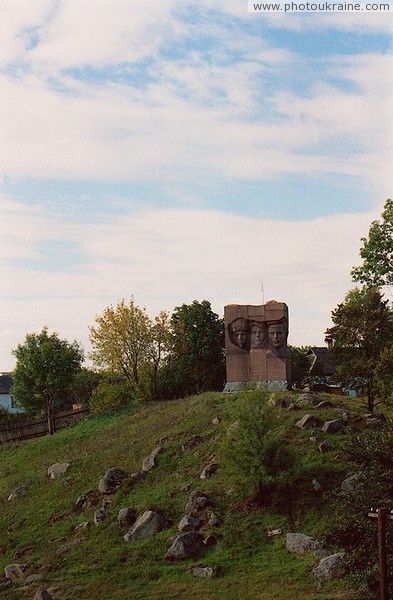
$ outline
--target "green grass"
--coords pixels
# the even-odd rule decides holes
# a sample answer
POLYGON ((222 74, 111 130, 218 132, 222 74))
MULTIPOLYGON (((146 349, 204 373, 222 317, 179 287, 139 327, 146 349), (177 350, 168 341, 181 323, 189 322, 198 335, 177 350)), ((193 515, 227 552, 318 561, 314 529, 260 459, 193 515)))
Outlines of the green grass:
MULTIPOLYGON (((290 513, 284 500, 271 507, 256 506, 242 498, 233 477, 222 468, 210 479, 201 482, 199 475, 211 455, 221 455, 221 445, 228 428, 236 419, 239 406, 247 396, 247 392, 230 395, 212 393, 170 402, 149 404, 115 413, 90 417, 74 426, 50 436, 17 444, 0 446, 0 573, 9 563, 20 562, 29 564, 31 573, 40 571, 45 578, 25 591, 15 585, 2 592, 2 599, 31 599, 36 589, 55 587, 55 600, 137 600, 192 599, 199 600, 292 600, 298 597, 304 600, 348 600, 353 597, 345 581, 332 581, 319 589, 311 572, 317 561, 311 554, 303 557, 290 555, 285 549, 285 531, 299 531, 321 537, 329 526, 329 508, 320 496, 312 491, 311 480, 314 475, 325 483, 339 482, 346 470, 345 455, 342 449, 345 434, 329 436, 334 446, 333 452, 323 455, 309 439, 309 432, 299 430, 293 425, 304 413, 313 411, 310 407, 294 412, 276 409, 284 427, 290 427, 290 442, 299 457, 304 478, 290 513), (206 492, 212 499, 222 525, 214 532, 219 541, 198 560, 168 565, 163 559, 170 537, 175 534, 190 492, 181 490, 187 484, 206 492), (109 510, 111 518, 99 528, 92 526, 81 533, 85 541, 63 556, 56 556, 56 548, 74 539, 73 528, 82 521, 92 521, 94 509, 79 513, 75 508, 75 499, 86 491, 97 488, 98 482, 109 467, 119 466, 129 473, 141 470, 142 461, 155 448, 162 437, 166 438, 163 453, 158 456, 158 465, 141 483, 122 486, 113 497, 109 510), (139 514, 148 508, 161 510, 173 523, 172 527, 149 540, 126 544, 116 522, 118 510, 131 505, 139 514), (58 480, 49 480, 46 470, 52 463, 65 461, 72 463, 67 474, 58 480), (213 566, 216 575, 210 579, 198 579, 190 573, 192 566, 213 566), (203 436, 203 443, 183 454, 180 446, 194 434, 203 436), (18 485, 27 485, 27 493, 13 502, 7 502, 7 497, 18 485), (267 530, 283 527, 284 535, 268 539, 267 530), (218 426, 211 423, 215 416, 222 418, 218 426)), ((336 397, 333 402, 338 406, 345 402, 352 416, 362 413, 359 401, 336 397)), ((322 418, 337 418, 337 412, 333 407, 320 412, 322 418)), ((326 436, 319 431, 320 442, 326 436)))

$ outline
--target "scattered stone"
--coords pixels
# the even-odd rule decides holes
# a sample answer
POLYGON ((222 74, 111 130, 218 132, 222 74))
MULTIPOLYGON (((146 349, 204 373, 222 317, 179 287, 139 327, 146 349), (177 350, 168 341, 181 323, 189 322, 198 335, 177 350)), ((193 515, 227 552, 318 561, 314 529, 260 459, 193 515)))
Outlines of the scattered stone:
POLYGON ((212 423, 214 425, 219 425, 221 421, 221 418, 218 416, 217 416, 213 418, 212 423))
POLYGON ((0 590, 3 589, 5 589, 11 586, 12 584, 12 580, 9 578, 0 578, 0 590))
POLYGON ((183 453, 188 451, 194 448, 198 445, 203 442, 203 438, 202 437, 198 435, 194 435, 185 442, 182 446, 182 451, 183 453))
POLYGON ((322 489, 322 485, 314 478, 312 481, 312 485, 314 489, 316 492, 320 492, 322 489))
POLYGON ((86 530, 90 525, 91 524, 87 521, 84 521, 74 527, 73 531, 74 533, 79 535, 82 531, 86 530))
POLYGON ((194 531, 199 528, 201 523, 199 519, 190 515, 185 515, 181 520, 178 526, 178 528, 181 532, 194 531))
POLYGON ((32 544, 27 544, 27 545, 17 548, 14 553, 13 557, 16 561, 17 560, 25 554, 34 548, 34 545, 32 544))
POLYGON ((149 538, 162 531, 168 526, 166 519, 158 513, 153 511, 147 510, 138 518, 131 529, 125 534, 123 539, 127 542, 132 542, 141 539, 149 538))
POLYGON ((148 457, 143 460, 142 467, 142 471, 145 473, 149 471, 157 466, 156 458, 160 453, 164 451, 164 448, 161 446, 159 446, 153 450, 149 457, 148 457))
POLYGON ((267 534, 269 538, 270 537, 273 537, 279 535, 281 535, 283 532, 284 531, 280 528, 276 528, 278 529, 269 530, 267 534))
POLYGON ((200 480, 208 479, 218 470, 219 466, 219 464, 215 462, 211 462, 213 463, 208 464, 203 470, 200 475, 200 480))
POLYGON ((213 512, 212 512, 209 517, 207 524, 208 527, 218 527, 220 524, 220 520, 217 515, 213 512))
POLYGON ((306 414, 298 421, 297 421, 295 425, 299 428, 303 430, 306 429, 311 429, 319 425, 320 425, 321 421, 316 417, 310 414, 306 414))
POLYGON ((352 492, 355 490, 356 486, 356 479, 360 476, 358 475, 360 474, 356 473, 349 476, 341 482, 341 490, 347 492, 352 492))
POLYGON ((290 552, 298 554, 302 554, 316 550, 320 547, 320 543, 312 538, 308 536, 301 533, 287 533, 286 540, 286 549, 290 552))
POLYGON ((101 501, 101 497, 100 493, 96 490, 90 490, 78 497, 75 503, 76 508, 81 510, 85 510, 97 505, 101 501))
POLYGON ((98 491, 103 494, 114 494, 119 488, 123 480, 123 479, 127 477, 127 473, 123 469, 116 467, 111 467, 100 481, 98 487, 98 491))
POLYGON ((169 548, 164 557, 165 559, 174 561, 181 560, 186 560, 192 558, 198 558, 202 553, 204 547, 202 539, 200 535, 194 532, 188 532, 177 537, 170 548, 169 548))
POLYGON ((319 444, 318 448, 321 453, 325 453, 331 450, 331 445, 329 441, 325 440, 319 444))
POLYGON ((328 401, 329 400, 324 400, 315 405, 315 408, 319 409, 323 409, 332 408, 333 406, 332 402, 328 401))
POLYGON ((299 396, 297 400, 298 404, 303 405, 308 405, 315 406, 318 402, 318 398, 311 393, 304 393, 299 396))
POLYGON ((104 522, 108 520, 109 516, 109 515, 108 511, 104 508, 103 508, 96 510, 94 513, 93 521, 95 526, 97 527, 104 523, 104 522))
POLYGON ((269 401, 268 401, 270 405, 281 408, 291 408, 289 407, 294 404, 291 397, 283 394, 279 392, 273 392, 270 396, 269 401))
POLYGON ((329 580, 335 578, 341 578, 344 574, 343 559, 346 553, 340 552, 321 559, 318 565, 314 568, 312 572, 314 576, 321 580, 329 580))
POLYGON ((342 431, 345 427, 345 423, 343 419, 335 419, 333 420, 327 421, 323 424, 322 429, 324 432, 333 434, 342 431))
POLYGON ((52 479, 57 479, 67 472, 68 468, 70 467, 70 463, 66 462, 67 463, 56 463, 52 465, 48 468, 48 476, 52 479))
POLYGON ((137 516, 134 510, 130 507, 125 507, 127 508, 120 509, 118 515, 118 524, 121 529, 129 528, 136 522, 137 516))
POLYGON ((142 482, 145 478, 146 477, 146 473, 144 472, 135 472, 130 475, 130 479, 135 483, 137 483, 142 482))
POLYGON ((39 581, 43 578, 43 574, 41 573, 36 573, 34 574, 28 575, 24 581, 24 586, 28 586, 38 582, 39 581))
POLYGON ((201 577, 213 577, 214 573, 214 569, 211 567, 195 567, 193 568, 192 569, 192 573, 194 576, 201 577))
POLYGON ((41 591, 37 591, 33 599, 34 600, 53 600, 53 598, 51 594, 46 590, 39 590, 41 591))
POLYGON ((21 485, 23 486, 18 486, 10 495, 8 498, 8 501, 12 501, 19 497, 20 496, 25 494, 27 490, 27 486, 25 486, 21 485))
POLYGON ((5 578, 8 578, 12 580, 20 578, 24 576, 29 567, 27 564, 23 564, 16 563, 5 566, 4 572, 5 578))
POLYGON ((367 418, 366 421, 366 427, 374 430, 382 430, 384 427, 384 421, 383 421, 378 417, 375 417, 371 418, 367 418))
POLYGON ((84 538, 80 537, 81 538, 77 538, 70 542, 60 547, 56 550, 56 554, 57 556, 61 556, 67 553, 80 544, 84 541, 84 538))
POLYGON ((207 495, 199 491, 193 491, 190 495, 189 499, 185 507, 185 513, 188 514, 195 512, 197 512, 201 510, 210 504, 210 501, 207 495))

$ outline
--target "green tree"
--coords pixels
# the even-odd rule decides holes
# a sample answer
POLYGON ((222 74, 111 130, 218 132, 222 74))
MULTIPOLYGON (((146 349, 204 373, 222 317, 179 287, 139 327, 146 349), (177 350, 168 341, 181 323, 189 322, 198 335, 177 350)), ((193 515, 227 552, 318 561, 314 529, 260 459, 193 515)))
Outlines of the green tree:
POLYGON ((369 231, 368 239, 362 237, 363 246, 360 250, 360 255, 363 260, 363 265, 353 268, 351 274, 354 281, 373 287, 379 287, 393 284, 393 201, 389 198, 385 204, 382 214, 382 220, 372 222, 369 231))
POLYGON ((384 349, 381 354, 380 359, 376 368, 376 385, 378 396, 386 403, 393 404, 393 340, 389 346, 384 349))
POLYGON ((53 433, 53 410, 56 402, 61 402, 67 399, 71 391, 74 377, 80 371, 83 358, 83 351, 77 342, 70 343, 66 340, 60 339, 57 333, 48 334, 48 328, 43 328, 40 333, 27 334, 24 343, 17 346, 13 353, 16 358, 16 365, 13 375, 13 385, 12 392, 18 404, 28 412, 38 412, 45 411, 47 416, 49 433, 53 433))
POLYGON ((268 394, 260 391, 250 391, 240 407, 238 419, 228 431, 227 438, 222 442, 220 463, 229 478, 241 493, 243 497, 252 497, 262 504, 268 504, 279 490, 282 492, 284 488, 288 490, 291 483, 295 464, 295 455, 285 438, 287 433, 277 417, 277 408, 268 405, 268 394))
POLYGON ((212 311, 210 303, 204 299, 201 303, 195 300, 190 305, 184 304, 175 308, 171 317, 172 345, 171 353, 174 394, 180 396, 207 391, 222 390, 225 382, 224 335, 224 324, 217 314, 212 311))
POLYGON ((101 374, 94 370, 87 368, 83 368, 75 375, 72 386, 72 392, 75 402, 80 403, 84 405, 88 405, 93 393, 100 383, 101 378, 101 374))
POLYGON ((170 340, 169 327, 169 316, 163 312, 153 321, 148 316, 145 308, 138 307, 132 297, 128 305, 122 299, 115 307, 110 306, 105 309, 102 315, 96 317, 96 326, 90 328, 90 339, 93 349, 91 356, 97 366, 113 375, 119 375, 124 376, 128 384, 128 388, 134 398, 156 399, 161 390, 160 384, 162 372, 167 359, 170 340))
POLYGON ((327 341, 329 342, 334 362, 336 366, 338 376, 344 384, 354 387, 360 392, 367 396, 368 408, 372 413, 376 397, 376 369, 384 349, 389 345, 393 335, 393 313, 388 305, 388 301, 383 300, 381 292, 374 288, 356 289, 349 291, 344 302, 340 304, 332 312, 332 319, 334 326, 326 330, 327 341))
POLYGON ((301 347, 289 346, 291 362, 291 377, 292 383, 296 386, 302 386, 310 371, 310 362, 307 356, 308 348, 303 346, 301 347))

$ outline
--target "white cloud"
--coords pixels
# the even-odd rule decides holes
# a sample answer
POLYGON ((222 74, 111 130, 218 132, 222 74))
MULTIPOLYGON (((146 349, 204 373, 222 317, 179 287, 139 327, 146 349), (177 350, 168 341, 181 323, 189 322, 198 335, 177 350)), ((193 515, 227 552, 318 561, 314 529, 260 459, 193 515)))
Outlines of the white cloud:
POLYGON ((5 370, 12 368, 11 349, 24 340, 26 332, 39 331, 45 325, 58 331, 63 338, 79 340, 88 348, 88 328, 106 306, 133 295, 138 305, 145 305, 152 316, 164 309, 170 310, 184 302, 208 299, 217 313, 222 315, 224 305, 229 303, 262 304, 261 285, 263 281, 266 300, 274 299, 286 302, 290 308, 291 322, 290 342, 294 344, 321 344, 332 310, 352 286, 349 274, 351 267, 359 262, 360 237, 367 234, 369 223, 379 214, 338 215, 295 223, 248 218, 213 211, 191 210, 148 210, 111 218, 104 224, 85 226, 48 219, 44 211, 32 214, 27 207, 22 222, 24 242, 31 255, 39 258, 37 243, 60 237, 79 246, 77 263, 71 269, 48 272, 9 260, 11 253, 20 256, 20 239, 11 234, 21 226, 21 213, 4 203, 2 209, 9 234, 4 240, 9 250, 8 259, 0 263, 0 273, 7 286, 3 287, 0 326, 0 369, 5 370))

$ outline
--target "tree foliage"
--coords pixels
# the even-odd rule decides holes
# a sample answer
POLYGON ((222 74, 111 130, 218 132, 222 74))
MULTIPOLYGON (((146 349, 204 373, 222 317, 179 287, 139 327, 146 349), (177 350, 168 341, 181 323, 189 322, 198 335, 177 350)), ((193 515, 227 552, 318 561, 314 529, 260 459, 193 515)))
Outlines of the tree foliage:
POLYGON ((389 198, 385 204, 381 221, 377 220, 371 223, 368 238, 362 238, 363 246, 360 250, 360 255, 363 260, 363 265, 353 268, 351 274, 354 281, 359 282, 368 286, 379 287, 393 284, 393 201, 389 198))
POLYGON ((221 463, 224 469, 233 480, 244 497, 252 497, 262 504, 269 503, 278 489, 289 488, 291 482, 295 464, 295 455, 285 439, 286 432, 277 418, 277 409, 268 405, 268 394, 258 391, 250 391, 239 411, 238 420, 228 431, 227 439, 223 442, 221 450, 221 463))
POLYGON ((334 326, 326 330, 326 335, 331 347, 332 356, 337 369, 337 374, 344 384, 354 387, 359 391, 367 395, 368 409, 372 412, 376 396, 376 385, 375 372, 384 349, 390 345, 393 335, 393 313, 388 305, 388 301, 383 300, 381 292, 374 288, 355 289, 349 291, 344 301, 332 311, 332 319, 334 326))
POLYGON ((289 348, 290 352, 291 364, 291 379, 293 384, 297 387, 301 387, 305 381, 309 374, 310 370, 310 362, 307 356, 308 348, 303 346, 299 347, 291 346, 289 348))
POLYGON ((16 358, 16 365, 13 375, 13 385, 12 392, 18 404, 28 412, 40 412, 44 410, 47 414, 50 433, 52 431, 52 424, 51 415, 56 402, 64 402, 71 393, 74 376, 80 371, 83 358, 83 351, 77 342, 70 343, 66 340, 60 339, 57 333, 49 334, 47 328, 43 328, 40 333, 27 334, 24 343, 17 346, 13 353, 16 358))
POLYGON ((138 307, 132 297, 128 305, 122 299, 115 307, 110 306, 105 309, 102 315, 96 317, 96 326, 90 328, 90 339, 93 349, 91 356, 97 366, 113 375, 121 375, 126 379, 130 392, 134 398, 157 399, 162 389, 160 385, 162 373, 165 365, 170 345, 169 320, 167 313, 163 312, 152 321, 144 308, 138 307))
POLYGON ((206 391, 222 390, 225 379, 224 339, 224 324, 217 314, 212 311, 210 302, 204 300, 200 302, 194 300, 190 305, 184 304, 175 308, 171 318, 172 342, 171 354, 172 358, 172 373, 175 395, 184 395, 206 391))

